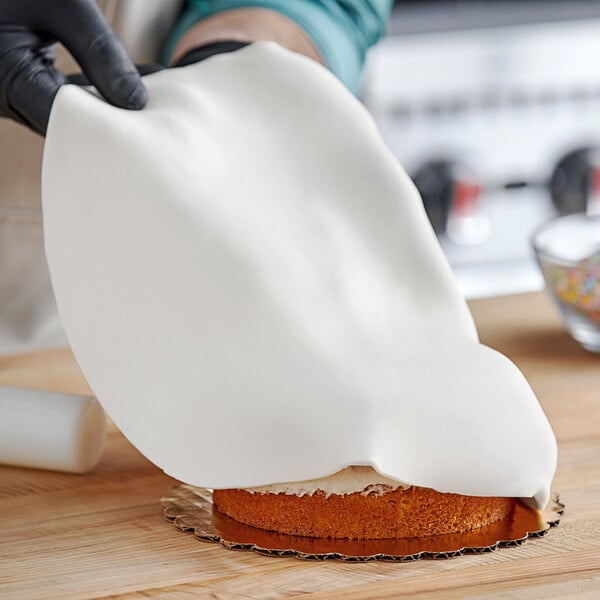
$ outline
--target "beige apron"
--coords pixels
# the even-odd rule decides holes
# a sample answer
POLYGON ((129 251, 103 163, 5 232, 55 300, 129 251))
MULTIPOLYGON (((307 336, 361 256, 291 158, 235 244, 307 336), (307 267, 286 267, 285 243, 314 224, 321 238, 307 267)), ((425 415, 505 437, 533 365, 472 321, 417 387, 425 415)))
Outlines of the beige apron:
MULTIPOLYGON (((44 253, 41 216, 40 179, 43 138, 8 120, 0 119, 0 354, 67 344, 57 314, 44 253)), ((156 62, 159 52, 181 8, 181 0, 105 0, 99 2, 104 13, 136 62, 156 62)), ((58 47, 58 65, 66 72, 74 72, 78 68, 65 50, 58 47)))

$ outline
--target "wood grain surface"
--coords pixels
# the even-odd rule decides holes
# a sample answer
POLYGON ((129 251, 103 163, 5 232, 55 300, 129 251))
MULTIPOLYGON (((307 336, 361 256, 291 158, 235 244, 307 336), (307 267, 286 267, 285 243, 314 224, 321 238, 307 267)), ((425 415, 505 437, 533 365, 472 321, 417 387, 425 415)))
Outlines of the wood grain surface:
MULTIPOLYGON (((529 541, 520 547, 438 561, 351 564, 339 562, 312 563, 290 558, 270 558, 243 551, 230 551, 180 532, 162 518, 159 500, 175 482, 149 463, 111 425, 106 450, 95 471, 83 476, 0 467, 0 599, 158 598, 179 599, 202 598, 236 598, 370 599, 409 596, 416 598, 600 598, 600 356, 588 354, 568 337, 548 299, 540 293, 473 302, 472 308, 483 342, 507 354, 524 371, 545 409, 559 440, 559 466, 554 485, 567 507, 562 523, 544 538, 529 541)), ((89 390, 69 351, 55 350, 28 355, 0 358, 0 383, 82 393, 89 390)))

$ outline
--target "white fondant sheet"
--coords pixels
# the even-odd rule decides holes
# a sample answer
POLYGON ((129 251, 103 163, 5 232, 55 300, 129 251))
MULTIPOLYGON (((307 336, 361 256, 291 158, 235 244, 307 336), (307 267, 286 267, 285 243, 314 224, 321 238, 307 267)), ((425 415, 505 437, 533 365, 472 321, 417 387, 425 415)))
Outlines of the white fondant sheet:
POLYGON ((115 108, 85 89, 65 85, 54 103, 44 152, 43 197, 46 250, 61 318, 79 364, 106 411, 136 447, 167 473, 187 483, 208 487, 244 487, 325 477, 348 465, 371 465, 387 477, 446 492, 531 498, 538 507, 546 504, 556 464, 556 443, 549 424, 524 377, 507 358, 479 344, 471 316, 454 283, 413 184, 383 142, 369 114, 333 76, 313 61, 269 43, 262 43, 188 67, 164 71, 145 78, 150 100, 139 113, 115 108))

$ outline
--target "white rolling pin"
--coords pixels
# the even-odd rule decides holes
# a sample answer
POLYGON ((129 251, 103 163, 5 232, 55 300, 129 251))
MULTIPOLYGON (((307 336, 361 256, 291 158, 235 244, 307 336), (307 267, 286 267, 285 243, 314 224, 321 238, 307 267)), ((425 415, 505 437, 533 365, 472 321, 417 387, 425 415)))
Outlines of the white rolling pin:
POLYGON ((106 421, 104 412, 99 403, 94 398, 76 395, 0 386, 0 464, 77 473, 85 473, 96 465, 102 453, 106 435, 106 421))

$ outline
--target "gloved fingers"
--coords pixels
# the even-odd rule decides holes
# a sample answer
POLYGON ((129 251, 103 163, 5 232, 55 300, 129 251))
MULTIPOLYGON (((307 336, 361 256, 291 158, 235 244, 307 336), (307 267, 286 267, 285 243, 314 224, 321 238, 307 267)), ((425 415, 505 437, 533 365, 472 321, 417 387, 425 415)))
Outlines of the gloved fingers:
POLYGON ((140 77, 126 51, 104 18, 94 0, 48 0, 52 5, 52 10, 47 11, 46 15, 39 15, 40 24, 46 31, 64 44, 77 61, 88 79, 109 102, 119 107, 131 109, 142 109, 147 100, 147 94, 140 77))
MULTIPOLYGON (((82 73, 74 73, 66 76, 66 83, 82 86, 88 86, 92 85, 89 79, 82 73)), ((164 65, 154 64, 136 64, 135 66, 140 76, 148 75, 166 68, 164 65)))
POLYGON ((27 77, 16 77, 13 86, 11 103, 15 111, 20 115, 22 122, 44 136, 47 129, 52 104, 61 86, 64 82, 64 77, 58 70, 37 63, 27 74, 27 77))
POLYGON ((52 49, 43 45, 43 41, 35 33, 19 34, 20 44, 9 44, 4 47, 1 71, 3 103, 5 115, 30 127, 39 133, 45 134, 47 127, 51 106, 60 87, 64 82, 64 75, 54 68, 52 49))

